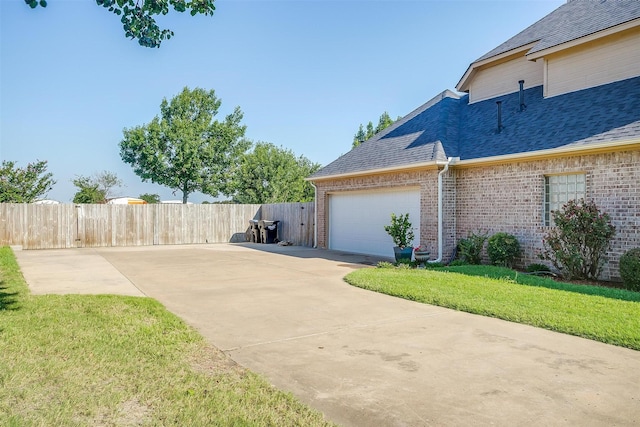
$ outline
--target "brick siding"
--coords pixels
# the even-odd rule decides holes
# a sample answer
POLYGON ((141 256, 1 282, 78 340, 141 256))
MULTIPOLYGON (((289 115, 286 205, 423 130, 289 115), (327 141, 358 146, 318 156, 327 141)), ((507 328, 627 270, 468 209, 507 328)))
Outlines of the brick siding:
MULTIPOLYGON (((511 233, 519 239, 524 254, 516 266, 521 267, 540 261, 538 257, 542 250, 542 238, 550 228, 543 225, 544 179, 546 175, 563 173, 586 173, 586 198, 593 199, 600 209, 610 214, 617 231, 615 236, 601 277, 606 280, 619 280, 618 262, 621 255, 629 249, 640 246, 640 151, 636 150, 535 161, 519 162, 464 168, 453 167, 443 176, 443 206, 444 218, 443 261, 448 263, 453 255, 457 241, 472 232, 482 231, 491 234, 498 232, 511 233)), ((328 218, 328 195, 332 192, 397 188, 419 186, 421 199, 420 242, 427 245, 432 254, 437 254, 437 169, 419 171, 374 175, 317 182, 318 247, 327 248, 328 218)))
POLYGON ((550 228, 544 226, 543 216, 544 182, 545 175, 563 173, 586 173, 586 197, 593 200, 601 210, 609 213, 617 230, 601 277, 606 280, 619 280, 618 262, 620 257, 626 250, 640 246, 640 150, 579 156, 538 161, 523 162, 456 170, 456 235, 459 239, 479 230, 491 234, 501 231, 511 233, 519 239, 524 254, 517 264, 521 267, 541 260, 537 257, 543 250, 542 239, 550 228))

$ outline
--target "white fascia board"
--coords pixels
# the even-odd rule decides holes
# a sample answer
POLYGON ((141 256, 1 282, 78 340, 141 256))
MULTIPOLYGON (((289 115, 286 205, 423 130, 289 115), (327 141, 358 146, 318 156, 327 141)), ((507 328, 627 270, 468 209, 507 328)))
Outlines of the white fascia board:
POLYGON ((545 56, 590 42, 633 28, 640 26, 640 17, 622 24, 594 33, 560 44, 534 52, 530 53, 526 55, 527 59, 532 60, 536 60, 545 56))
POLYGON ((385 168, 381 168, 338 174, 328 175, 314 178, 312 177, 305 178, 305 181, 314 181, 312 182, 347 178, 356 177, 360 176, 373 175, 396 172, 403 172, 408 170, 412 170, 432 167, 433 168, 441 165, 445 165, 448 161, 439 160, 433 161, 395 166, 385 168))
POLYGON ((601 152, 616 151, 622 151, 626 149, 640 148, 640 139, 633 139, 621 141, 613 142, 595 143, 583 145, 574 145, 561 147, 552 149, 540 150, 529 152, 487 157, 457 161, 454 166, 458 166, 462 167, 467 166, 480 165, 484 163, 492 163, 511 162, 519 160, 528 161, 545 158, 556 157, 564 155, 572 155, 589 154, 601 152))

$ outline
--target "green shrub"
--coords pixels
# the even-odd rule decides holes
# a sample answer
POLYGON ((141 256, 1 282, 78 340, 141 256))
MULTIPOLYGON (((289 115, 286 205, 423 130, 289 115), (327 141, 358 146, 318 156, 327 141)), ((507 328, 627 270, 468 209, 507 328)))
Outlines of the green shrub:
POLYGON ((546 235, 543 241, 544 251, 539 257, 551 261, 568 279, 597 279, 601 272, 605 259, 606 252, 609 248, 611 240, 615 234, 615 228, 611 223, 609 215, 601 212, 593 201, 578 200, 570 200, 560 209, 552 212, 555 225, 546 235))
POLYGON ((392 238, 395 245, 401 248, 404 248, 411 245, 414 238, 414 234, 408 213, 397 215, 393 212, 391 215, 391 224, 383 227, 384 229, 392 238))
POLYGON ((469 263, 462 259, 457 259, 448 264, 448 266, 452 267, 456 266, 460 266, 469 265, 469 263))
POLYGON ((481 264, 481 257, 483 248, 488 236, 485 234, 470 232, 466 238, 461 239, 458 243, 458 253, 461 259, 469 264, 476 265, 481 264))
POLYGON ((501 266, 510 267, 515 259, 520 255, 520 246, 516 237, 507 233, 501 232, 495 234, 488 239, 487 251, 492 264, 501 266))
POLYGON ((526 268, 526 272, 532 273, 539 272, 549 272, 550 268, 547 266, 543 264, 535 263, 531 263, 533 264, 529 264, 526 268))
POLYGON ((640 291, 640 248, 635 248, 626 252, 621 256, 619 265, 620 275, 626 289, 634 291, 640 291))

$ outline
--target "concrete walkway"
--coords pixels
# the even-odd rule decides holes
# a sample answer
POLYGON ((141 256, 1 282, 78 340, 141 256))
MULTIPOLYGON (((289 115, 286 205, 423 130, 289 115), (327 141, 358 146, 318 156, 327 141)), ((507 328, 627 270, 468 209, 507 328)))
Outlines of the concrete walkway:
POLYGON ((376 259, 327 251, 270 245, 219 245, 214 245, 17 252, 19 264, 34 293, 87 291, 115 293, 113 289, 154 297, 199 330, 212 343, 245 367, 266 376, 276 387, 291 392, 335 422, 349 426, 490 425, 518 426, 531 425, 629 426, 640 424, 640 352, 522 325, 407 301, 351 287, 342 281, 343 275, 376 259))

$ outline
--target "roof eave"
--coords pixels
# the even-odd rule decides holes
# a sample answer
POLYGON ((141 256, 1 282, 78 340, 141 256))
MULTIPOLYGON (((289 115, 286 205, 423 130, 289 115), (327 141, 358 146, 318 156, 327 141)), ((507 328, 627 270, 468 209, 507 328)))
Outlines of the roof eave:
POLYGON ((315 177, 309 177, 305 178, 305 181, 310 181, 314 182, 331 180, 349 178, 362 176, 375 175, 397 172, 403 172, 422 169, 435 169, 447 163, 446 161, 440 160, 433 161, 402 165, 383 168, 371 169, 352 172, 315 177))
POLYGON ((640 17, 627 22, 575 39, 553 46, 543 49, 531 52, 526 55, 527 59, 532 60, 536 60, 545 56, 590 42, 631 29, 638 27, 640 27, 640 17))
POLYGON ((479 68, 487 66, 489 64, 496 62, 500 62, 510 57, 530 49, 538 42, 536 41, 532 42, 491 57, 471 63, 470 65, 456 86, 456 90, 460 92, 468 92, 470 83, 474 75, 475 75, 479 68))
POLYGON ((540 150, 529 152, 503 155, 456 161, 455 167, 487 166, 502 163, 517 161, 531 161, 548 159, 567 156, 568 155, 583 155, 622 151, 640 148, 640 138, 634 138, 634 139, 612 142, 594 143, 585 145, 567 146, 552 149, 540 150))

